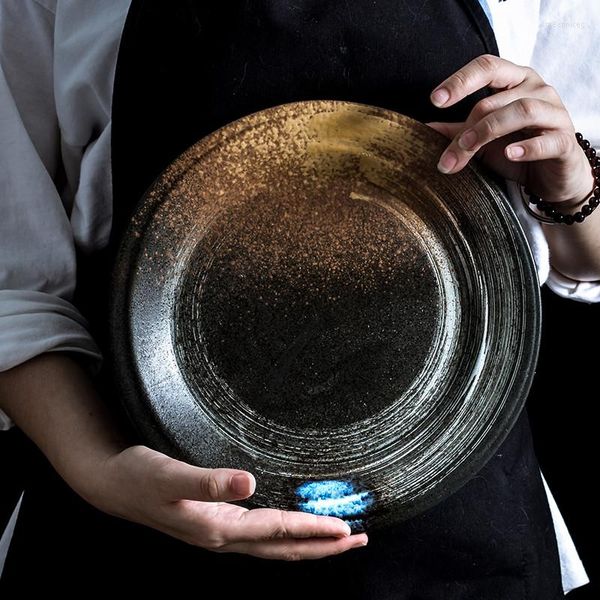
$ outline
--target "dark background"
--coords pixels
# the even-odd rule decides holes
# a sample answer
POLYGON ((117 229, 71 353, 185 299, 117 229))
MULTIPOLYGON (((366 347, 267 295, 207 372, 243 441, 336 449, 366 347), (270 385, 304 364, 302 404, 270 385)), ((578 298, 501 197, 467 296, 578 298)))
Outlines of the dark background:
POLYGON ((542 290, 543 310, 543 335, 537 371, 529 399, 528 409, 538 457, 544 475, 565 520, 592 583, 568 594, 569 600, 596 599, 600 597, 598 582, 598 553, 593 550, 594 538, 598 523, 597 499, 591 490, 595 473, 596 443, 599 433, 593 410, 599 397, 594 356, 600 328, 600 304, 588 304, 559 297, 545 286, 542 290))
MULTIPOLYGON (((543 336, 537 371, 530 397, 528 409, 538 456, 542 469, 574 540, 591 580, 597 582, 598 572, 597 553, 593 552, 593 533, 597 527, 597 512, 592 509, 598 503, 592 492, 592 447, 598 435, 597 426, 592 410, 597 400, 595 345, 599 331, 600 304, 588 304, 561 298, 545 287, 542 291, 543 309, 543 336)), ((69 544, 77 546, 79 536, 93 536, 104 546, 100 551, 120 557, 116 563, 126 569, 137 554, 141 560, 148 560, 143 554, 144 531, 138 531, 139 547, 130 547, 122 541, 135 525, 107 517, 79 500, 66 486, 62 486, 55 497, 37 511, 38 517, 27 524, 39 536, 52 536, 57 549, 61 546, 60 520, 66 515, 87 520, 85 532, 70 532, 69 544)), ((2 531, 23 486, 58 488, 56 475, 40 466, 44 460, 18 430, 0 433, 0 531, 2 531)), ((569 600, 598 599, 600 590, 596 582, 568 595, 569 600)), ((31 547, 18 549, 23 554, 34 556, 45 545, 40 543, 40 548, 31 547)), ((102 581, 88 581, 86 593, 101 586, 102 581)), ((44 585, 43 576, 38 582, 33 574, 31 583, 44 585)), ((69 565, 64 565, 66 574, 72 571, 69 565)), ((24 535, 23 539, 32 539, 32 535, 24 535)), ((83 562, 78 567, 79 573, 84 567, 83 562)), ((173 552, 178 542, 173 542, 173 552)))

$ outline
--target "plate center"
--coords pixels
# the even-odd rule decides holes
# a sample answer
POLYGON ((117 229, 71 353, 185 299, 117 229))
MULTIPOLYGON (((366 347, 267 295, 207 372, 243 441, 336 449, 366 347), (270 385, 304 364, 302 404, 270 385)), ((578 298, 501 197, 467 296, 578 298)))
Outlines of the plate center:
POLYGON ((307 429, 344 427, 373 416, 402 398, 423 367, 431 350, 439 322, 439 291, 434 270, 422 239, 396 215, 376 203, 354 198, 348 185, 339 185, 320 194, 298 191, 291 202, 265 192, 210 223, 190 260, 180 288, 176 320, 179 354, 197 400, 210 403, 202 389, 210 385, 224 386, 220 393, 232 395, 226 410, 239 410, 259 421, 273 421, 285 427, 307 429), (206 363, 204 370, 196 368, 201 355, 206 363))

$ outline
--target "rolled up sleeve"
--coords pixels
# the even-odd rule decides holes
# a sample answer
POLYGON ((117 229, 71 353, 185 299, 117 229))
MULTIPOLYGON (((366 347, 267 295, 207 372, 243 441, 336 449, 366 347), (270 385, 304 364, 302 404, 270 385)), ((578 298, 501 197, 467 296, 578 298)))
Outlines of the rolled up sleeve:
MULTIPOLYGON (((51 351, 67 351, 80 353, 93 373, 98 371, 102 361, 102 353, 89 332, 86 320, 71 302, 76 284, 76 263, 75 242, 70 220, 72 204, 61 158, 61 139, 53 93, 53 59, 54 13, 47 7, 31 0, 8 0, 0 3, 0 184, 0 371, 9 369, 41 353, 51 351)), ((11 423, 5 414, 0 414, 0 428, 7 428, 11 423)))

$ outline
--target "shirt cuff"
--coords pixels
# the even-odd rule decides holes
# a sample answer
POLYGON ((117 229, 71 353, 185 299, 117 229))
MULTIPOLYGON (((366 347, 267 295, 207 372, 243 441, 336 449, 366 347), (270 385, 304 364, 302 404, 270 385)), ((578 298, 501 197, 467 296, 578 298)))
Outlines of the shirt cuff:
MULTIPOLYGON (((92 376, 99 373, 103 360, 101 351, 89 332, 89 323, 72 304, 60 297, 38 291, 22 290, 0 290, 0 372, 18 365, 42 353, 50 351, 68 351, 77 353, 84 357, 84 363, 92 376)), ((13 424, 7 415, 0 409, 0 430, 9 429, 13 424)))
POLYGON ((566 298, 582 302, 591 303, 600 302, 600 281, 590 281, 590 282, 574 280, 566 277, 551 267, 546 284, 551 290, 560 296, 566 298))
POLYGON ((577 301, 591 303, 600 302, 600 281, 585 282, 571 279, 564 276, 551 267, 550 261, 549 248, 540 222, 526 212, 522 202, 519 189, 519 184, 510 180, 506 180, 506 188, 509 200, 526 236, 536 264, 539 284, 547 284, 552 291, 562 297, 577 301))

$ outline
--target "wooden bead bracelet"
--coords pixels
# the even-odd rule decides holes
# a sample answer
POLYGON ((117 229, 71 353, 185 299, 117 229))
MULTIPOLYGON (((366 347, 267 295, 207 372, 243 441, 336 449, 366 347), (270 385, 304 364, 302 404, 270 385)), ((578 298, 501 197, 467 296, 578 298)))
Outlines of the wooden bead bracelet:
POLYGON ((588 140, 584 139, 581 133, 577 132, 575 135, 579 146, 583 149, 590 164, 594 178, 594 183, 593 190, 590 195, 585 198, 575 206, 579 206, 583 205, 580 210, 572 214, 566 214, 559 211, 555 208, 556 204, 542 200, 539 196, 533 194, 526 188, 520 185, 521 195, 527 212, 540 221, 546 223, 571 225, 577 223, 581 223, 597 208, 600 203, 600 157, 596 156, 596 150, 593 148, 588 140), (534 205, 540 212, 534 211, 530 205, 534 205), (527 198, 522 194, 527 194, 527 198))

